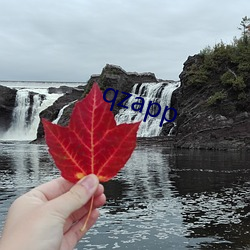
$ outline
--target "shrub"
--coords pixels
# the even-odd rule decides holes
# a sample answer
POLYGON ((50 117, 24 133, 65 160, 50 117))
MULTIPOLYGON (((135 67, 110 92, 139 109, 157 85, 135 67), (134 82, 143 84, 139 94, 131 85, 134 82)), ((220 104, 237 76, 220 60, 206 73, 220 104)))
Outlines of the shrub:
POLYGON ((247 94, 244 92, 242 92, 238 94, 238 100, 241 101, 245 101, 247 98, 247 94))
POLYGON ((220 102, 226 98, 227 98, 227 93, 223 91, 220 91, 213 94, 213 95, 208 98, 207 103, 208 106, 211 106, 219 104, 220 102))
POLYGON ((213 49, 209 46, 205 47, 205 48, 201 50, 199 54, 204 56, 207 55, 211 55, 213 53, 213 49))
POLYGON ((237 91, 243 91, 246 87, 246 85, 242 76, 238 76, 235 80, 233 84, 233 88, 237 91))
POLYGON ((188 73, 188 82, 191 86, 192 85, 198 86, 203 84, 207 82, 208 80, 208 71, 205 70, 202 66, 198 66, 195 64, 193 64, 190 68, 189 72, 188 73))
POLYGON ((221 79, 222 84, 231 86, 236 92, 243 91, 246 87, 246 85, 243 76, 238 76, 232 72, 231 71, 227 71, 222 75, 220 79, 221 79))
POLYGON ((222 83, 222 84, 232 86, 234 84, 235 78, 235 77, 232 72, 228 71, 224 73, 220 78, 220 79, 222 83))

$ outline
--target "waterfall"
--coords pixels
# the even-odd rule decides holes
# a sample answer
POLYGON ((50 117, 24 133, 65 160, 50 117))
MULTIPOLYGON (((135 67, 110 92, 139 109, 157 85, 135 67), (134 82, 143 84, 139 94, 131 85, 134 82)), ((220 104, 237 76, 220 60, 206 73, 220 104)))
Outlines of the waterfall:
MULTIPOLYGON (((126 105, 129 109, 120 109, 118 114, 115 117, 117 124, 126 123, 130 123, 134 122, 141 121, 141 123, 137 135, 139 137, 151 137, 160 135, 161 127, 159 126, 161 117, 165 107, 166 106, 170 107, 172 94, 174 90, 180 86, 180 82, 160 82, 158 83, 149 83, 135 84, 132 90, 132 95, 127 102, 126 105), (145 123, 143 121, 148 105, 149 101, 156 102, 160 104, 161 108, 161 113, 156 117, 148 117, 145 123), (143 97, 145 101, 142 112, 140 113, 131 109, 131 104, 139 101, 134 99, 139 96, 143 97)), ((166 115, 167 120, 169 117, 169 110, 166 115)))
POLYGON ((2 135, 1 140, 26 141, 30 141, 36 139, 36 135, 38 126, 40 121, 39 113, 43 110, 47 108, 48 106, 52 105, 54 101, 58 99, 62 94, 48 94, 47 89, 19 89, 16 94, 15 107, 13 111, 12 118, 12 122, 10 128, 2 135), (35 91, 36 93, 32 92, 35 91))

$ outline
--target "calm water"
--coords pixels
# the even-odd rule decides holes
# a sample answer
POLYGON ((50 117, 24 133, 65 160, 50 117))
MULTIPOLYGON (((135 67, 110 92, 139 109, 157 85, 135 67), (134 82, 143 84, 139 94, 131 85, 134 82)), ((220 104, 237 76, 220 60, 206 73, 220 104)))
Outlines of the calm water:
MULTIPOLYGON (((243 153, 237 153, 194 151, 171 151, 155 146, 143 146, 139 145, 124 169, 119 174, 116 178, 105 185, 106 194, 108 199, 106 206, 101 209, 101 217, 96 225, 77 246, 77 250, 91 249, 178 249, 250 249, 250 156, 243 153)), ((45 182, 59 175, 47 153, 46 147, 42 145, 19 144, 0 144, 0 228, 2 228, 5 215, 10 204, 15 198, 38 184, 45 182)))

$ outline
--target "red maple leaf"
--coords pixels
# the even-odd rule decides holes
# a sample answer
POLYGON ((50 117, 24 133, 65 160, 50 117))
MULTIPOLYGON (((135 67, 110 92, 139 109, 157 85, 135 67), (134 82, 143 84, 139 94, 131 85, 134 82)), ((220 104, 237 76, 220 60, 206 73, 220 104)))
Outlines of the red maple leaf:
POLYGON ((90 92, 83 100, 76 103, 70 119, 69 125, 65 127, 52 123, 44 119, 42 121, 45 132, 45 139, 56 165, 60 169, 62 177, 74 183, 85 176, 92 173, 96 175, 101 182, 106 182, 116 175, 118 171, 122 168, 130 157, 136 145, 136 135, 140 122, 129 124, 124 124, 116 125, 113 113, 110 110, 110 104, 103 100, 103 95, 97 83, 94 84, 90 92))

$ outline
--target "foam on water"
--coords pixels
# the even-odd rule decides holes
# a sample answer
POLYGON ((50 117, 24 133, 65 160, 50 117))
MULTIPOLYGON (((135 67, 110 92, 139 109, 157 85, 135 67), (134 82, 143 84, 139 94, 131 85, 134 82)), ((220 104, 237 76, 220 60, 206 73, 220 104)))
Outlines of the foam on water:
MULTIPOLYGON (((160 135, 161 130, 160 123, 163 112, 166 106, 170 107, 172 94, 174 90, 180 86, 180 82, 161 82, 157 83, 151 83, 135 84, 132 90, 132 97, 130 97, 126 103, 126 106, 128 106, 128 109, 120 109, 118 114, 115 117, 117 124, 125 123, 129 123, 141 121, 144 119, 147 108, 150 101, 159 103, 161 107, 161 111, 159 115, 155 117, 148 116, 146 122, 141 122, 137 135, 139 137, 149 137, 156 136, 160 135), (138 99, 135 97, 142 97, 145 101, 142 112, 132 110, 130 106, 134 103, 138 103, 138 99)), ((166 114, 166 118, 169 119, 169 110, 166 114)), ((157 112, 153 110, 151 111, 157 112)))
POLYGON ((11 127, 3 134, 1 135, 0 140, 25 141, 30 141, 36 139, 37 131, 38 126, 40 121, 39 113, 44 110, 48 107, 52 105, 62 94, 49 94, 47 89, 41 89, 37 88, 35 89, 22 88, 17 91, 15 103, 15 107, 13 111, 11 127), (31 99, 30 92, 32 92, 35 91, 35 93, 31 99))

